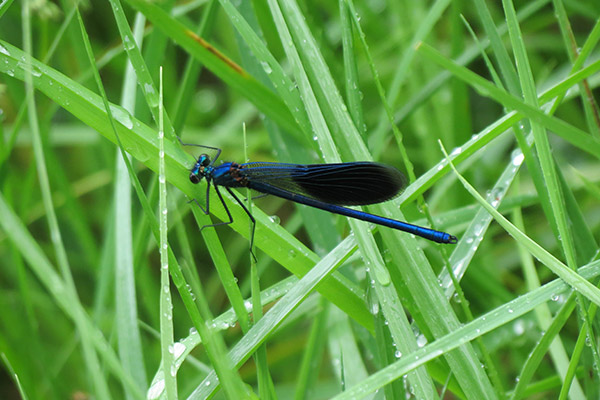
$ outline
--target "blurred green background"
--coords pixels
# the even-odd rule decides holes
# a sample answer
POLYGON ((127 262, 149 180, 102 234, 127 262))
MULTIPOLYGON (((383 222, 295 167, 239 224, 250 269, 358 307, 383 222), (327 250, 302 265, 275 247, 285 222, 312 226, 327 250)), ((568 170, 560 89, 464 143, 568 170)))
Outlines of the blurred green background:
POLYGON ((58 2, 5 1, 0 4, 0 193, 0 351, 3 355, 0 398, 135 398, 178 397, 259 398, 499 398, 598 398, 597 289, 585 286, 596 282, 600 211, 600 114, 598 110, 600 4, 592 1, 396 1, 282 2, 273 1, 98 2, 58 2), (453 233, 461 239, 458 245, 438 245, 381 227, 370 233, 370 226, 269 196, 252 202, 257 220, 256 265, 249 256, 248 217, 228 198, 235 224, 199 230, 226 217, 217 197, 211 194, 211 217, 203 216, 191 198, 205 205, 205 185, 191 186, 186 173, 202 149, 178 144, 175 134, 185 142, 222 148, 221 160, 307 163, 376 160, 402 169, 411 183, 399 198, 368 211, 453 233), (168 228, 159 226, 159 66, 162 71, 168 228), (497 223, 459 181, 444 156, 441 143, 460 172, 483 197, 530 238, 531 242, 497 223), (157 237, 168 232, 172 283, 166 286, 157 237), (129 173, 121 161, 121 149, 132 157, 129 173), (132 173, 145 197, 131 189, 132 173), (587 265, 585 280, 572 271, 587 265), (101 92, 114 107, 108 115, 101 92))

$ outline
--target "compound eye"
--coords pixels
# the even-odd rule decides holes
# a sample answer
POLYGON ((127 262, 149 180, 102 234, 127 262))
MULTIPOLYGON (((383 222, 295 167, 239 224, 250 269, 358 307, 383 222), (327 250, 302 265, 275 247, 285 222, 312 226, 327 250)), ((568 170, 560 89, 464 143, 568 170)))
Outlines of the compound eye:
POLYGON ((211 161, 208 155, 206 154, 201 154, 199 158, 199 162, 201 166, 206 167, 210 165, 210 161, 211 161))
POLYGON ((197 184, 201 181, 201 177, 198 175, 194 173, 190 173, 189 179, 193 184, 197 184))

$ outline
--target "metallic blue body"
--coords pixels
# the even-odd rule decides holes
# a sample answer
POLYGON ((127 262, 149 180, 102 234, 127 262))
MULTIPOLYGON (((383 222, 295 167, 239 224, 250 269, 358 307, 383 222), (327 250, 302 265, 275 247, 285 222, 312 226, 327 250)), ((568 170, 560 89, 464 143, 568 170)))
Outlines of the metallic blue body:
POLYGON ((379 203, 395 197, 407 183, 401 173, 394 168, 386 165, 369 162, 306 165, 259 162, 240 164, 229 162, 214 166, 214 161, 206 154, 201 155, 190 172, 190 182, 199 183, 204 177, 207 181, 207 214, 208 212, 208 190, 213 182, 216 191, 228 214, 230 221, 222 224, 232 223, 232 218, 218 189, 219 186, 224 187, 246 211, 254 223, 254 219, 243 204, 229 188, 246 187, 262 193, 273 195, 302 204, 345 216, 403 231, 439 243, 457 243, 457 238, 450 234, 375 215, 343 206, 346 205, 363 205, 379 203))
POLYGON ((287 192, 271 186, 265 185, 259 182, 251 182, 247 186, 262 193, 267 193, 293 201, 302 204, 317 208, 330 212, 395 229, 414 234, 415 235, 435 242, 448 244, 457 242, 456 237, 444 232, 439 231, 379 216, 365 212, 341 206, 325 203, 299 194, 287 192))

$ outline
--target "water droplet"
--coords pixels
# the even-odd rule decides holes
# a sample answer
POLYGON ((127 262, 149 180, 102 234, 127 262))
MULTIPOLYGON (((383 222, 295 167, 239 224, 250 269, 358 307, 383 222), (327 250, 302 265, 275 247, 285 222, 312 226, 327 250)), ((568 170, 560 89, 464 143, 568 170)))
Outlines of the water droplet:
POLYGON ((452 157, 456 156, 462 152, 462 148, 460 146, 455 148, 454 148, 450 154, 451 158, 452 157))
POLYGON ((152 400, 154 399, 158 399, 161 395, 163 392, 165 388, 165 383, 164 379, 160 379, 155 382, 152 385, 148 390, 147 394, 147 398, 152 400))
POLYGON ((16 65, 24 71, 29 71, 32 75, 36 77, 41 77, 42 73, 38 67, 28 63, 19 61, 16 65))
POLYGON ((7 48, 1 45, 0 46, 0 53, 1 53, 7 56, 10 56, 10 53, 7 48))
POLYGON ((130 36, 125 36, 123 42, 124 48, 127 50, 131 50, 135 48, 135 44, 134 39, 129 37, 130 36))
POLYGON ((183 344, 179 342, 175 342, 173 348, 173 354, 175 358, 179 358, 185 351, 186 350, 186 346, 183 344))
POLYGON ((520 151, 519 150, 518 154, 514 155, 512 159, 512 164, 516 167, 520 166, 523 162, 524 160, 524 156, 522 152, 520 151))
POLYGON ((152 84, 148 83, 144 83, 144 90, 150 101, 151 102, 149 102, 152 107, 154 107, 158 105, 158 97, 154 88, 152 84))
POLYGON ((128 129, 132 129, 133 127, 133 119, 130 113, 124 109, 120 107, 112 106, 114 107, 110 110, 114 118, 125 127, 128 129))
POLYGON ((520 319, 513 324, 513 330, 515 334, 519 336, 523 334, 525 330, 525 326, 524 322, 520 319))
POLYGON ((376 315, 378 314, 380 309, 379 307, 379 303, 376 301, 371 304, 371 314, 376 315))
POLYGON ((484 224, 479 224, 479 223, 474 226, 473 232, 475 236, 480 236, 483 231, 485 226, 484 224))
POLYGON ((270 74, 272 73, 272 69, 270 65, 266 61, 262 61, 261 64, 262 67, 266 74, 270 74))

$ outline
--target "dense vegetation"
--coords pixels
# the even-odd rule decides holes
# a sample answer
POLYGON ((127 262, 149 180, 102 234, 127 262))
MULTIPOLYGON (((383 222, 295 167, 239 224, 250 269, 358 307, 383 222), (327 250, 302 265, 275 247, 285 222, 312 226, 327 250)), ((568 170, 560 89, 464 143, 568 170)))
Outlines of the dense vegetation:
MULTIPOLYGON (((0 348, 4 370, 0 384, 1 398, 232 398, 472 398, 598 398, 600 385, 596 306, 600 304, 598 249, 600 214, 600 114, 595 100, 600 79, 600 3, 592 1, 347 1, 331 2, 286 0, 157 2, 137 0, 80 3, 6 0, 0 4, 0 291, 0 348), (375 160, 403 169, 410 184, 399 197, 364 210, 452 233, 460 239, 456 245, 440 245, 383 227, 377 227, 268 196, 249 205, 257 222, 253 256, 249 249, 249 218, 230 196, 224 196, 235 221, 229 225, 199 229, 228 219, 217 195, 211 190, 211 216, 205 215, 191 199, 206 207, 206 186, 189 183, 188 172, 202 148, 180 145, 177 135, 185 142, 222 148, 220 160, 304 163, 375 160)), ((238 197, 253 197, 243 189, 238 197)))

